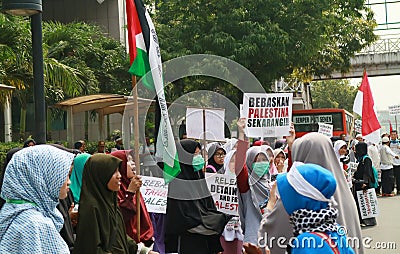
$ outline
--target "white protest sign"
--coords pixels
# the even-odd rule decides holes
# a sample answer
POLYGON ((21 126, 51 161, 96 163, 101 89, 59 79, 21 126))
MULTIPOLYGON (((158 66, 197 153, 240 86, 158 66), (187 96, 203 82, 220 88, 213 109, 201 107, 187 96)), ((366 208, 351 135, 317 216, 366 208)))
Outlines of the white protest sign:
POLYGON ((371 188, 366 191, 360 190, 356 192, 358 202, 361 216, 362 219, 368 218, 377 217, 378 213, 378 206, 376 194, 374 189, 371 188))
POLYGON ((152 177, 146 176, 141 176, 142 181, 142 185, 140 189, 141 194, 145 202, 148 212, 159 213, 166 214, 167 201, 168 189, 168 185, 165 185, 163 178, 152 177))
POLYGON ((320 133, 329 137, 332 137, 333 135, 333 125, 329 124, 327 124, 319 122, 318 124, 319 126, 318 133, 320 133))
POLYGON ((269 137, 286 136, 289 134, 290 126, 290 119, 292 119, 292 103, 293 93, 275 93, 271 94, 261 93, 245 93, 243 99, 243 112, 246 118, 246 123, 245 132, 248 137, 269 137))
POLYGON ((205 176, 207 184, 216 206, 217 210, 226 214, 233 215, 238 215, 238 203, 236 179, 236 175, 229 175, 213 173, 206 173, 205 176))
POLYGON ((395 105, 387 107, 389 108, 389 115, 396 115, 400 114, 400 105, 395 105))
POLYGON ((356 121, 355 119, 354 126, 354 132, 358 133, 362 133, 362 120, 357 119, 356 121))
POLYGON ((206 133, 206 140, 217 141, 225 141, 224 128, 225 109, 207 109, 188 107, 186 113, 186 132, 188 138, 199 139, 203 139, 204 130, 206 133), (203 109, 205 112, 205 131, 203 125, 203 109))

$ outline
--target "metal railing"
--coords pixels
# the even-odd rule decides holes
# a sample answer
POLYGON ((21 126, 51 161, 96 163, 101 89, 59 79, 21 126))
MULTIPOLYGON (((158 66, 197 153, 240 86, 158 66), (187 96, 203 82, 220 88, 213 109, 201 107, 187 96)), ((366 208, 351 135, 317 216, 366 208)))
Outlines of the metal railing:
POLYGON ((396 52, 400 52, 400 38, 384 38, 386 39, 381 39, 377 41, 373 44, 368 47, 364 48, 363 50, 356 54, 356 55, 369 54, 391 53, 396 52))

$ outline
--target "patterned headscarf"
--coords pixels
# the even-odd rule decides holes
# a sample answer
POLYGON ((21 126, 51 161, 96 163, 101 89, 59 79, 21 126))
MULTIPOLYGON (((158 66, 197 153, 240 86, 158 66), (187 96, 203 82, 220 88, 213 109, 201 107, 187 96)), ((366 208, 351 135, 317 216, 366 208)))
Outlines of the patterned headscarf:
POLYGON ((0 211, 0 253, 69 253, 68 247, 59 234, 63 224, 63 217, 56 208, 58 201, 60 190, 67 178, 73 159, 74 155, 51 146, 47 145, 40 145, 26 148, 14 154, 6 169, 1 195, 7 202, 0 211))
MULTIPOLYGON (((294 161, 299 161, 305 163, 313 163, 321 166, 331 171, 334 175, 337 182, 337 188, 334 197, 337 202, 338 216, 337 221, 340 225, 345 226, 350 237, 357 237, 362 240, 362 236, 355 202, 347 183, 332 146, 330 139, 319 133, 308 133, 294 142, 292 148, 292 157, 294 161)), ((284 208, 281 199, 278 199, 275 207, 269 215, 267 221, 261 227, 260 234, 266 233, 270 237, 286 237, 288 240, 292 235, 292 227, 289 223, 289 217, 284 208)), ((285 253, 286 249, 279 246, 274 245, 270 247, 272 253, 276 253, 281 254, 285 253)), ((363 245, 359 245, 359 249, 355 249, 355 253, 363 253, 363 245)))

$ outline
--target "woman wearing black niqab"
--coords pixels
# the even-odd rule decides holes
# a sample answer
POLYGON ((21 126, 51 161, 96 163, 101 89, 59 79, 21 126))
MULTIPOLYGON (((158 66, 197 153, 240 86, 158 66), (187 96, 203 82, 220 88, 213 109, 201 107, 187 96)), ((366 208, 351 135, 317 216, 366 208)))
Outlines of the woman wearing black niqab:
POLYGON ((358 163, 357 170, 354 174, 353 178, 356 180, 353 187, 355 191, 354 190, 354 195, 356 202, 357 207, 361 226, 373 226, 377 224, 376 219, 374 218, 370 218, 362 219, 361 216, 359 204, 356 196, 356 192, 360 190, 365 190, 370 189, 372 184, 375 180, 373 171, 372 166, 372 160, 367 155, 368 149, 368 145, 364 142, 360 142, 355 146, 356 152, 355 151, 356 158, 358 163))
POLYGON ((214 254, 223 251, 219 239, 230 217, 222 213, 217 211, 213 200, 207 187, 202 169, 196 171, 193 165, 193 158, 197 155, 201 148, 200 143, 190 140, 182 140, 177 145, 178 154, 180 162, 181 171, 176 178, 169 183, 167 205, 166 224, 165 241, 167 253, 192 254, 214 254))

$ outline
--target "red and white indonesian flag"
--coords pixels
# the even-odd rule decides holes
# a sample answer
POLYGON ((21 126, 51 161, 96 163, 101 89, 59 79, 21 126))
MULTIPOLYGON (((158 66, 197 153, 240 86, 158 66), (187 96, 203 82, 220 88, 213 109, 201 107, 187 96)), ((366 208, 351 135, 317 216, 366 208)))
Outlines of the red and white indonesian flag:
POLYGON ((380 130, 381 126, 378 120, 374 107, 374 101, 372 93, 370 87, 367 74, 365 71, 364 75, 360 86, 355 99, 353 107, 353 111, 362 117, 362 132, 363 138, 374 143, 378 143, 380 139, 380 130))

